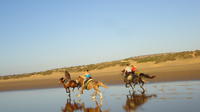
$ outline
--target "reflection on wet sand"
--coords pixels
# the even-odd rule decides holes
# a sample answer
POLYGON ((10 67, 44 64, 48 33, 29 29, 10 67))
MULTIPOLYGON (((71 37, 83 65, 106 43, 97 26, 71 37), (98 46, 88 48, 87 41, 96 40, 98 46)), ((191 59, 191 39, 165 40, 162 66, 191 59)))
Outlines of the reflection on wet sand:
POLYGON ((74 102, 76 101, 72 102, 71 99, 67 99, 67 103, 66 103, 64 108, 62 108, 62 112, 72 112, 80 110, 82 110, 82 105, 78 103, 74 102))
POLYGON ((98 101, 94 101, 96 105, 95 107, 87 107, 86 108, 85 103, 80 103, 80 101, 75 101, 75 99, 72 103, 71 99, 67 99, 67 103, 66 103, 64 108, 62 108, 62 112, 74 112, 78 111, 81 112, 79 111, 86 112, 109 112, 109 110, 103 110, 105 111, 101 110, 102 104, 101 105, 102 101, 101 100, 99 104, 98 101))
POLYGON ((125 96, 127 96, 126 103, 123 107, 126 112, 132 112, 136 111, 136 109, 146 103, 149 99, 153 97, 157 97, 158 96, 154 94, 150 95, 147 95, 144 93, 137 94, 134 92, 131 93, 130 90, 128 95, 125 96))

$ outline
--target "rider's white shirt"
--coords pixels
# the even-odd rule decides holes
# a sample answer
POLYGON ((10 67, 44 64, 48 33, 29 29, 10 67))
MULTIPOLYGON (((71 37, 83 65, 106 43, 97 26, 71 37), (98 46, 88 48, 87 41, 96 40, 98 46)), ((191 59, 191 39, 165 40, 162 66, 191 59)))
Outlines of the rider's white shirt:
POLYGON ((131 72, 131 67, 127 66, 125 69, 126 72, 131 72))

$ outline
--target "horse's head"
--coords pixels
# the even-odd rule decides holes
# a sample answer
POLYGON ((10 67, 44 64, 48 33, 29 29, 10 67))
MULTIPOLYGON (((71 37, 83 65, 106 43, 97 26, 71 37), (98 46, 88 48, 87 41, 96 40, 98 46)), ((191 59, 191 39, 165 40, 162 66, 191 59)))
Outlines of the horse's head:
POLYGON ((152 77, 152 79, 156 77, 154 74, 152 77))
POLYGON ((80 76, 78 76, 78 79, 77 77, 76 82, 82 84, 84 80, 84 78, 80 76))
POLYGON ((64 83, 64 78, 62 76, 59 80, 59 83, 64 83))
POLYGON ((78 82, 82 81, 81 80, 81 76, 77 76, 79 77, 75 80, 78 82))

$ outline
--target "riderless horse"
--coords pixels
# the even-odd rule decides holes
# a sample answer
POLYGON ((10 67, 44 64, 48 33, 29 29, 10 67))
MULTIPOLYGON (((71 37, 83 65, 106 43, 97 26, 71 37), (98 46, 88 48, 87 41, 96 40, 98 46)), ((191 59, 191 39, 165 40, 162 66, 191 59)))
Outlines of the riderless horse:
POLYGON ((72 88, 73 92, 75 88, 78 88, 78 90, 81 86, 79 82, 78 84, 75 80, 71 80, 71 77, 68 71, 65 71, 65 78, 61 77, 59 80, 62 85, 63 83, 63 87, 66 89, 66 93, 69 93, 69 98, 70 96, 70 88, 72 88))

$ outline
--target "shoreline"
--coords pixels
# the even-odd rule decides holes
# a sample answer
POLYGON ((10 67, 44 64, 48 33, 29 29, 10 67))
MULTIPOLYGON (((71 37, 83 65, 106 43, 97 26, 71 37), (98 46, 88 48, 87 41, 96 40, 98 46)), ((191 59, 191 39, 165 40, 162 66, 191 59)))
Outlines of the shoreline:
MULTIPOLYGON (((38 88, 33 86, 32 87, 26 88, 17 88, 5 90, 0 90, 0 92, 5 92, 20 91, 26 91, 33 90, 37 90, 40 89, 38 90, 45 89, 52 89, 61 88, 65 89, 61 86, 57 86, 57 87, 52 86, 46 87, 38 87, 38 88)), ((145 85, 148 84, 162 83, 166 83, 181 82, 187 82, 196 81, 200 81, 200 79, 196 79, 198 80, 178 80, 174 81, 176 80, 172 81, 165 81, 151 82, 145 83, 145 85)), ((125 83, 116 83, 112 84, 108 84, 106 85, 110 86, 125 85, 123 84, 125 83)))

